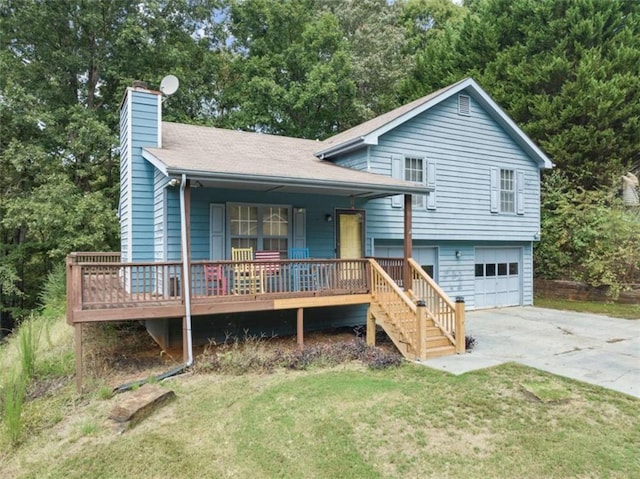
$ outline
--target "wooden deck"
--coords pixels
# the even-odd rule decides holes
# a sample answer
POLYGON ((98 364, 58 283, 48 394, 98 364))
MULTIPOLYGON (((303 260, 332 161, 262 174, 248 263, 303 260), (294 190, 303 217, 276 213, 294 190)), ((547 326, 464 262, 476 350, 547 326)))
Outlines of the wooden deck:
POLYGON ((192 316, 198 316, 257 311, 297 309, 298 346, 303 347, 303 312, 304 308, 367 304, 367 342, 374 345, 376 326, 382 327, 403 355, 409 359, 423 359, 465 350, 464 321, 464 302, 456 300, 455 305, 413 259, 331 259, 195 262, 189 263, 186 276, 181 262, 121 262, 119 253, 74 253, 67 257, 67 322, 75 327, 76 349, 76 370, 78 389, 82 388, 82 324, 93 322, 183 318, 183 354, 191 353, 191 329, 186 326, 192 316))
MULTIPOLYGON (((211 262, 198 261, 190 263, 189 288, 192 316, 240 312, 370 303, 371 297, 369 260, 365 259, 349 260, 294 260, 238 262, 229 261, 211 262)), ((67 319, 70 324, 90 322, 134 320, 185 316, 185 307, 182 263, 176 262, 122 263, 114 252, 113 256, 71 255, 67 263, 68 305, 67 319)))

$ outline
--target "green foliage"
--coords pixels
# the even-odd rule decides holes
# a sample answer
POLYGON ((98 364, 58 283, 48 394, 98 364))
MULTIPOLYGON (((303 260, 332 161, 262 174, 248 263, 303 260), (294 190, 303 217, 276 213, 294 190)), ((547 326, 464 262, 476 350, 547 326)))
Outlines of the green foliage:
POLYGON ((232 46, 234 54, 230 62, 230 74, 233 79, 227 86, 223 98, 228 114, 218 122, 226 126, 306 138, 321 138, 356 122, 352 100, 356 92, 356 85, 352 78, 347 44, 341 33, 335 16, 327 12, 312 12, 309 0, 297 0, 289 2, 271 2, 263 0, 231 1, 229 27, 234 39, 232 46))
POLYGON ((22 412, 25 398, 26 382, 24 376, 15 370, 8 377, 2 386, 2 416, 5 432, 11 444, 15 446, 19 443, 23 429, 22 412))
POLYGON ((640 156, 640 137, 636 134, 640 127, 640 3, 621 0, 478 0, 471 3, 463 21, 447 23, 440 35, 434 35, 421 51, 416 52, 416 69, 406 83, 405 95, 411 98, 422 95, 467 76, 473 76, 552 159, 574 184, 590 190, 604 185, 611 186, 611 178, 623 168, 629 168, 640 156))
POLYGON ((34 376, 36 369, 36 364, 43 325, 42 321, 39 321, 33 316, 21 322, 17 333, 17 337, 19 356, 22 374, 27 380, 34 376))
POLYGON ((640 218, 637 212, 623 207, 616 197, 617 192, 606 189, 591 191, 573 187, 566 177, 560 173, 555 172, 547 176, 542 192, 542 238, 535 250, 535 272, 537 276, 552 279, 569 279, 582 281, 594 287, 608 286, 615 295, 624 284, 640 282, 640 218))
POLYGON ((51 310, 51 317, 58 317, 62 315, 66 308, 66 269, 63 261, 55 264, 48 274, 44 283, 40 298, 41 305, 51 310))

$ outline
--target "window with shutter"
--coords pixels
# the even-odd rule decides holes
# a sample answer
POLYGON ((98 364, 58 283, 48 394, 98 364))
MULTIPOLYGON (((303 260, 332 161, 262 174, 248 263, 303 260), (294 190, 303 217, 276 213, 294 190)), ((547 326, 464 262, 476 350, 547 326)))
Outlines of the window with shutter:
POLYGON ((491 168, 490 203, 491 212, 496 213, 511 213, 524 214, 524 172, 519 170, 491 168))

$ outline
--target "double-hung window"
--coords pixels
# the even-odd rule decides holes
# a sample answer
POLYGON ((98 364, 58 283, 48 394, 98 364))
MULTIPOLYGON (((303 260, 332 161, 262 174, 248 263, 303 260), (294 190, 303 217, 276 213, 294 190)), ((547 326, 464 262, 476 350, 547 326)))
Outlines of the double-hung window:
POLYGON ((493 167, 491 170, 491 196, 490 200, 492 213, 516 213, 520 215, 524 214, 525 204, 525 176, 524 171, 520 170, 508 169, 493 167))
POLYGON ((500 169, 500 212, 507 213, 515 213, 515 197, 516 193, 515 184, 515 171, 508 169, 500 169))
POLYGON ((252 247, 254 251, 261 250, 280 251, 282 257, 286 257, 289 245, 290 217, 290 208, 284 206, 233 204, 229 208, 229 219, 231 247, 252 247))
MULTIPOLYGON (((425 171, 423 158, 404 157, 404 179, 407 181, 423 184, 425 183, 425 171)), ((425 195, 412 195, 412 206, 415 208, 424 208, 425 202, 425 195)))

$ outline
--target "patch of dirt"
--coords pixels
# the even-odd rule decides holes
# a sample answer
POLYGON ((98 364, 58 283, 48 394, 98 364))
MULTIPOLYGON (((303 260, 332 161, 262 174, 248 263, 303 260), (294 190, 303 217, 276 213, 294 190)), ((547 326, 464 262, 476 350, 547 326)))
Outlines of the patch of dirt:
MULTIPOLYGON (((85 374, 89 377, 97 378, 113 388, 129 382, 161 374, 183 363, 182 348, 171 348, 164 350, 150 337, 142 323, 127 322, 125 323, 112 323, 88 324, 83 329, 83 335, 85 374)), ((363 328, 340 328, 331 330, 305 333, 304 346, 309 347, 318 345, 352 341, 365 335, 363 328)), ((297 348, 297 339, 295 335, 260 339, 267 347, 284 351, 291 351, 297 348)), ((382 349, 395 351, 395 347, 383 330, 376 333, 376 345, 382 349)), ((224 344, 194 346, 193 354, 196 359, 208 348, 214 351, 225 346, 224 344)))

